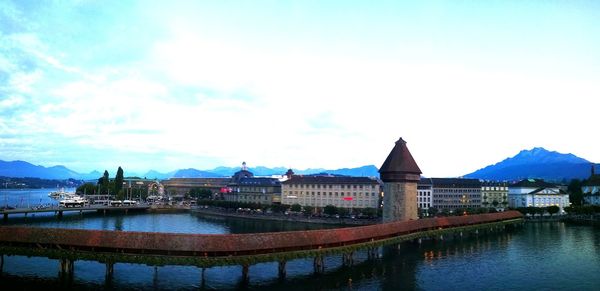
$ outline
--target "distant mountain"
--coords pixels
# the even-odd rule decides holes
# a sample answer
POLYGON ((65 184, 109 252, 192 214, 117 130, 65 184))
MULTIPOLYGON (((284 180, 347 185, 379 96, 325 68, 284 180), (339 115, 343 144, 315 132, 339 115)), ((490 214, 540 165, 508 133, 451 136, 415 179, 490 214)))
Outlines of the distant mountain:
POLYGON ((94 171, 87 174, 82 174, 69 169, 61 165, 47 167, 36 165, 23 161, 0 161, 0 176, 20 178, 30 177, 28 178, 53 179, 78 179, 85 180, 96 179, 100 177, 101 173, 94 171))
MULTIPOLYGON (((320 168, 311 168, 302 170, 296 169, 292 169, 295 174, 304 175, 322 173, 327 173, 336 175, 357 176, 364 176, 369 177, 378 176, 378 168, 373 165, 369 165, 356 168, 346 168, 331 170, 320 168)), ((289 169, 284 167, 277 167, 271 168, 260 166, 247 169, 256 176, 261 176, 282 175, 289 169)), ((206 171, 218 174, 224 176, 231 176, 241 169, 238 167, 219 167, 206 171)))
POLYGON ((21 178, 26 177, 38 178, 47 179, 58 179, 79 178, 79 173, 70 170, 63 166, 55 166, 47 168, 42 166, 38 166, 22 161, 0 161, 0 176, 13 177, 17 177, 21 178))
POLYGON ((199 170, 191 168, 187 168, 189 169, 183 169, 179 170, 174 173, 173 177, 178 178, 206 178, 223 177, 223 175, 220 175, 215 173, 204 171, 199 170))
POLYGON ((173 171, 165 173, 163 173, 153 170, 151 170, 146 173, 147 174, 142 175, 142 178, 152 179, 156 179, 161 180, 168 179, 174 176, 174 174, 178 171, 173 171))
MULTIPOLYGON (((14 161, 8 162, 0 160, 0 176, 21 178, 26 177, 46 179, 66 179, 95 180, 102 176, 102 173, 98 171, 93 171, 89 173, 79 173, 60 165, 51 167, 37 166, 27 162, 21 161, 14 161)), ((192 168, 182 169, 164 173, 153 170, 148 171, 145 175, 138 175, 150 179, 157 179, 162 180, 174 177, 183 178, 188 178, 229 177, 241 169, 238 167, 218 167, 211 170, 200 170, 192 168)), ((293 169, 294 173, 307 175, 308 174, 327 173, 336 175, 359 176, 367 176, 369 177, 378 176, 378 169, 372 165, 355 168, 346 168, 329 170, 321 168, 312 168, 301 170, 297 169, 293 169)), ((276 167, 272 168, 260 166, 248 169, 256 176, 282 175, 289 169, 284 167, 276 167)), ((127 173, 128 176, 138 176, 131 173, 127 173)))
POLYGON ((498 163, 486 167, 469 174, 464 177, 491 180, 505 180, 509 181, 527 178, 539 178, 551 181, 557 181, 568 180, 576 178, 580 179, 589 177, 592 163, 585 159, 576 156, 572 154, 565 154, 554 151, 549 151, 541 147, 537 147, 530 150, 524 150, 520 152, 512 158, 508 158, 498 163))

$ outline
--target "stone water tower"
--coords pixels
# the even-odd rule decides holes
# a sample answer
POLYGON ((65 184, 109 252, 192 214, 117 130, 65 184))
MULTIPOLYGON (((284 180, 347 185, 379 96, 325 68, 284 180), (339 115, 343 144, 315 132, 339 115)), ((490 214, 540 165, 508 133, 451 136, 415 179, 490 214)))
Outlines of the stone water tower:
POLYGON ((392 150, 379 170, 381 179, 384 183, 383 216, 383 222, 400 221, 405 220, 418 219, 417 198, 417 184, 420 179, 421 171, 409 151, 404 140, 401 138, 395 143, 395 147, 392 150))

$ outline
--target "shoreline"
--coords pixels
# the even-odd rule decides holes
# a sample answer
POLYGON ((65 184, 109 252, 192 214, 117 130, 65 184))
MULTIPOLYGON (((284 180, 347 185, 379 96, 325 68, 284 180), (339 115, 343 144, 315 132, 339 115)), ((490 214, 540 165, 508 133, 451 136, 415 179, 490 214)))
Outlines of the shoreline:
POLYGON ((229 217, 247 219, 275 221, 283 221, 294 222, 311 223, 324 224, 341 225, 352 226, 369 225, 379 223, 379 220, 363 219, 354 219, 342 218, 338 219, 310 217, 292 215, 288 216, 284 216, 269 214, 249 214, 211 209, 201 208, 192 208, 190 212, 202 215, 211 216, 229 217))

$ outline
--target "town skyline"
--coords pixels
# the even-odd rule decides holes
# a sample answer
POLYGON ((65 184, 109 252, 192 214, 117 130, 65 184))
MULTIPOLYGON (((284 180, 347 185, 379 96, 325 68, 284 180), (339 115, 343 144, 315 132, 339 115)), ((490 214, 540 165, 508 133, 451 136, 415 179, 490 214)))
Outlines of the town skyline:
POLYGON ((0 160, 23 160, 46 166, 63 165, 81 173, 124 166, 134 172, 151 169, 162 171, 184 168, 208 169, 218 166, 237 166, 242 161, 270 167, 307 168, 335 168, 382 164, 389 148, 400 137, 404 137, 422 170, 431 176, 456 177, 509 157, 524 149, 542 147, 600 162, 593 137, 584 143, 595 116, 583 106, 599 94, 600 68, 599 18, 597 3, 498 2, 494 4, 462 3, 410 4, 304 3, 288 2, 267 5, 181 2, 170 5, 158 2, 122 2, 112 5, 90 2, 28 3, 7 1, 0 4, 0 160))

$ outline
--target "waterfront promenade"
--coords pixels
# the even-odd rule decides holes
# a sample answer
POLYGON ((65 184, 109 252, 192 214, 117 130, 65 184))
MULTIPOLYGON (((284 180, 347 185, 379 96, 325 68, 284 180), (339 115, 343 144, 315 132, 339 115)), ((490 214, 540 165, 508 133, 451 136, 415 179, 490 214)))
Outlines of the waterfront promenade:
POLYGON ((294 214, 274 213, 256 213, 240 212, 233 209, 211 208, 194 207, 196 208, 191 208, 191 212, 197 214, 204 216, 212 216, 233 217, 237 218, 261 220, 278 221, 300 222, 309 223, 327 224, 338 225, 369 225, 379 223, 382 221, 378 218, 367 219, 357 218, 341 218, 327 217, 307 216, 303 214, 294 214))

